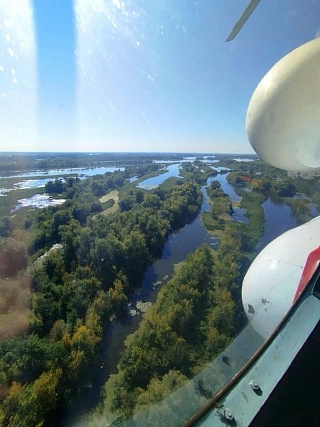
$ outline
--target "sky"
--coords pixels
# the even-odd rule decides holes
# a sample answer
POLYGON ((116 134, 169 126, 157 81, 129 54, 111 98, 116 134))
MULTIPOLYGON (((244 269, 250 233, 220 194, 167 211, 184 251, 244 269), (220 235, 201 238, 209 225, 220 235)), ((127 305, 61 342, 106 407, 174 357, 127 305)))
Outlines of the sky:
POLYGON ((320 2, 316 0, 262 0, 234 41, 226 43, 226 38, 248 4, 249 0, 47 0, 0 0, 0 151, 36 151, 133 152, 253 153, 245 132, 246 111, 253 91, 266 72, 282 57, 290 51, 320 34, 320 2))

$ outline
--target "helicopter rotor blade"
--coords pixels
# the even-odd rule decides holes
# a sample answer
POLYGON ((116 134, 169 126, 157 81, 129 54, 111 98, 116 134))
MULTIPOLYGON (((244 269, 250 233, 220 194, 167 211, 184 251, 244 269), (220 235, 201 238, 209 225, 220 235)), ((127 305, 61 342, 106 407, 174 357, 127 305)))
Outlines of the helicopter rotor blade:
POLYGON ((226 40, 226 42, 233 40, 244 25, 248 19, 260 2, 262 0, 251 0, 249 4, 240 18, 233 28, 231 32, 226 40))

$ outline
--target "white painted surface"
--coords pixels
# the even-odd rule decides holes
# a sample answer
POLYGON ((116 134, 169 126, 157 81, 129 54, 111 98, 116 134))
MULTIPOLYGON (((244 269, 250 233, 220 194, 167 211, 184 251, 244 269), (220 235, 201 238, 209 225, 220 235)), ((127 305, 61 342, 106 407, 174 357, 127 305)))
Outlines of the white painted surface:
POLYGON ((251 99, 247 112, 246 125, 249 141, 256 152, 263 160, 276 167, 294 172, 310 172, 320 168, 320 58, 320 39, 318 38, 307 43, 294 50, 284 57, 271 68, 258 85, 251 99))
POLYGON ((247 316, 254 329, 265 339, 271 334, 281 321, 292 305, 295 294, 307 259, 310 252, 317 248, 320 244, 320 216, 303 225, 288 231, 277 238, 264 248, 252 263, 244 279, 242 290, 242 303, 247 316))

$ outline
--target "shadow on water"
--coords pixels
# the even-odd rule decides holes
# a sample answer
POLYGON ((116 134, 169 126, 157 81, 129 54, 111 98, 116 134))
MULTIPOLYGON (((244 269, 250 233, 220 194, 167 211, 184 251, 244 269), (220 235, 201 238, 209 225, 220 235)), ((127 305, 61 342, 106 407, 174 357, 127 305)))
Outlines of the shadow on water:
POLYGON ((168 259, 171 255, 170 249, 169 245, 165 245, 165 246, 162 253, 162 259, 168 259))

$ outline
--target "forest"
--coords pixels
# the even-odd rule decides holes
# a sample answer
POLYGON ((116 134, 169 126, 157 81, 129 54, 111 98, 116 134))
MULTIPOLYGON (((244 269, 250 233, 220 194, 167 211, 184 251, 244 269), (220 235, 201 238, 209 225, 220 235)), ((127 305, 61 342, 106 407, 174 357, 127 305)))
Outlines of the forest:
POLYGON ((105 387, 105 401, 101 411, 104 417, 110 419, 112 413, 117 422, 122 421, 145 409, 170 394, 199 372, 204 367, 228 345, 237 330, 236 319, 238 310, 236 297, 240 274, 239 265, 241 258, 241 241, 239 237, 239 226, 231 223, 226 225, 223 241, 218 252, 214 252, 204 245, 190 255, 167 285, 159 294, 156 303, 142 322, 139 329, 128 341, 127 348, 121 357, 118 374, 111 376, 105 387))
POLYGON ((125 181, 124 176, 120 173, 83 180, 68 178, 63 183, 58 180, 48 183, 46 190, 67 199, 63 205, 29 212, 25 217, 24 230, 11 230, 9 223, 5 229, 0 255, 1 318, 0 365, 0 420, 3 425, 56 425, 56 420, 63 418, 85 385, 90 383, 100 349, 100 345, 106 323, 114 316, 120 316, 131 293, 140 283, 147 265, 161 255, 162 247, 169 233, 194 218, 199 210, 202 198, 198 185, 191 182, 181 183, 168 189, 158 189, 147 192, 132 188, 119 203, 120 211, 110 215, 96 215, 104 209, 97 197, 111 189, 121 189, 125 181), (51 251, 54 244, 56 249, 51 251))
MULTIPOLYGON (((192 221, 199 213, 203 197, 201 189, 217 172, 200 158, 182 163, 180 178, 171 178, 152 190, 143 190, 135 185, 144 179, 163 173, 162 165, 154 162, 146 155, 126 158, 126 166, 116 171, 85 178, 78 176, 54 177, 46 183, 43 192, 57 199, 65 200, 63 204, 39 209, 24 208, 12 213, 9 208, 19 196, 2 197, 0 227, 0 424, 6 426, 50 426, 62 424, 86 388, 90 387, 99 364, 105 330, 112 319, 125 318, 132 293, 140 287, 147 267, 162 254, 163 247, 170 234, 192 221), (103 197, 117 193, 117 201, 103 197), (138 180, 131 184, 130 177, 138 180)), ((231 221, 235 205, 216 180, 211 180, 207 190, 210 201, 210 211, 201 215, 206 229, 220 238, 219 250, 213 251, 204 245, 189 256, 159 293, 154 305, 145 315, 136 333, 127 339, 127 347, 121 356, 118 373, 112 375, 103 390, 102 401, 95 412, 118 422, 132 416, 178 388, 202 369, 228 344, 243 325, 244 315, 240 301, 241 282, 250 261, 256 254, 256 245, 264 230, 263 201, 270 196, 286 201, 301 223, 310 218, 310 203, 319 204, 319 182, 288 178, 284 173, 261 162, 237 162, 229 157, 221 157, 217 166, 229 168, 228 180, 242 197, 240 205, 246 209, 247 224, 231 221), (293 198, 302 192, 309 197, 293 198)), ((83 156, 47 156, 40 168, 105 164, 107 156, 91 156, 88 164, 83 156)), ((28 169, 36 167, 39 156, 24 159, 21 155, 21 163, 14 164, 28 169)), ((10 157, 5 156, 3 172, 16 170, 10 157)), ((118 166, 115 154, 107 159, 118 166)))

